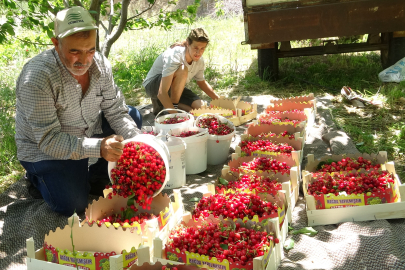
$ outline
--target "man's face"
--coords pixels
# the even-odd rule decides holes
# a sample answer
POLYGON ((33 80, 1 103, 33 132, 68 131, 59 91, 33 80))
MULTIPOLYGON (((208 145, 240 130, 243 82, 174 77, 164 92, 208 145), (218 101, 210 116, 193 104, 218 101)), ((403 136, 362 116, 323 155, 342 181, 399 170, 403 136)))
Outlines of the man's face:
POLYGON ((52 37, 52 40, 56 50, 57 51, 62 62, 73 76, 79 76, 83 75, 87 72, 93 61, 93 57, 95 53, 96 49, 96 30, 91 30, 89 37, 86 38, 74 35, 65 37, 61 40, 52 37))
POLYGON ((200 59, 204 52, 206 48, 208 43, 204 42, 200 42, 194 41, 189 45, 188 45, 187 49, 193 61, 197 61, 200 59))

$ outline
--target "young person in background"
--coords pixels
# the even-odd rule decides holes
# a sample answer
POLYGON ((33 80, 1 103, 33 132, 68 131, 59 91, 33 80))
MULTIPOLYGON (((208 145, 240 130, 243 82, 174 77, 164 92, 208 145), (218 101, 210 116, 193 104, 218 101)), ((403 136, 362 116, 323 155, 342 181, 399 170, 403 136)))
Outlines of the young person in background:
POLYGON ((189 89, 184 86, 194 78, 199 88, 207 94, 210 98, 215 99, 219 98, 209 83, 205 79, 204 74, 205 64, 202 56, 209 42, 208 36, 202 28, 197 28, 192 30, 186 40, 176 44, 158 56, 143 83, 147 94, 151 98, 153 106, 153 112, 155 115, 165 108, 167 109, 171 108, 180 109, 187 111, 200 108, 203 103, 199 96, 194 93, 189 89))

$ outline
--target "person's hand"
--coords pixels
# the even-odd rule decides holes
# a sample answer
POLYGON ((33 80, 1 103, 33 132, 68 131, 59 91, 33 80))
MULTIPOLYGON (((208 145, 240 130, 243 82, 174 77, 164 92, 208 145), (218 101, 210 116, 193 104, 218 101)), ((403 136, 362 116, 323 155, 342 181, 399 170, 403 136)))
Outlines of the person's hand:
POLYGON ((121 142, 125 139, 120 135, 112 135, 102 139, 100 150, 101 157, 102 157, 106 160, 111 162, 115 162, 118 161, 121 156, 123 152, 124 144, 121 142))

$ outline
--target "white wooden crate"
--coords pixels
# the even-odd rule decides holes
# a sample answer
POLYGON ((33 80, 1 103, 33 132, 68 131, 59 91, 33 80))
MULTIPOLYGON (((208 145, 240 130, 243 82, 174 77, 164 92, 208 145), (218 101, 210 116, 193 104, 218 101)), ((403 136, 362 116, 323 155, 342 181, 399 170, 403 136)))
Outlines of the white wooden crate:
MULTIPOLYGON (((280 239, 280 243, 274 246, 271 253, 266 267, 262 267, 264 256, 257 257, 253 259, 253 270, 276 270, 278 267, 281 261, 284 257, 282 241, 282 237, 281 233, 286 230, 288 234, 288 222, 284 222, 284 225, 282 231, 278 230, 275 230, 275 236, 280 239)), ((159 261, 163 263, 176 264, 180 264, 179 262, 167 260, 163 258, 164 244, 161 238, 154 238, 154 252, 153 250, 154 255, 152 261, 154 262, 159 261)), ((279 218, 274 218, 269 220, 270 223, 273 228, 279 228, 279 218)), ((183 220, 185 223, 189 222, 191 218, 191 214, 185 214, 183 220)), ((164 238, 168 239, 168 235, 164 238)), ((210 269, 216 269, 214 268, 207 268, 210 269)))
POLYGON ((310 173, 308 171, 303 177, 303 186, 306 202, 306 207, 308 219, 308 226, 322 225, 335 224, 343 222, 366 221, 371 220, 388 219, 405 218, 405 201, 402 200, 405 198, 405 185, 401 183, 395 171, 394 164, 393 162, 388 162, 384 165, 388 171, 393 173, 395 177, 394 179, 399 188, 399 201, 394 203, 389 203, 373 205, 369 205, 352 207, 332 209, 316 209, 316 205, 315 198, 312 196, 307 194, 307 189, 305 188, 307 184, 306 180, 310 173))
MULTIPOLYGON (((27 270, 69 270, 74 269, 70 266, 67 266, 46 261, 43 247, 35 251, 35 244, 32 237, 26 240, 27 250, 27 259, 26 257, 27 270)), ((148 246, 142 246, 142 245, 137 248, 137 253, 138 257, 137 264, 141 265, 145 262, 150 262, 149 249, 151 248, 148 246)), ((123 264, 123 254, 112 256, 109 257, 110 265, 110 270, 122 270, 123 264)), ((75 226, 79 226, 79 217, 75 214, 69 218, 69 224, 72 224, 72 220, 74 225, 75 226)), ((103 236, 99 236, 101 240, 105 234, 102 233, 103 236)), ((80 235, 76 235, 76 237, 80 237, 80 235)))
MULTIPOLYGON (((299 168, 300 167, 296 166, 291 168, 290 173, 290 181, 282 183, 282 190, 286 192, 285 193, 287 204, 287 218, 289 223, 293 222, 292 221, 292 213, 298 199, 299 193, 299 178, 300 180, 299 173, 299 168)), ((225 165, 221 172, 221 176, 224 175, 230 171, 229 165, 225 165)), ((232 157, 236 157, 238 156, 235 152, 234 154, 233 152, 232 157)))

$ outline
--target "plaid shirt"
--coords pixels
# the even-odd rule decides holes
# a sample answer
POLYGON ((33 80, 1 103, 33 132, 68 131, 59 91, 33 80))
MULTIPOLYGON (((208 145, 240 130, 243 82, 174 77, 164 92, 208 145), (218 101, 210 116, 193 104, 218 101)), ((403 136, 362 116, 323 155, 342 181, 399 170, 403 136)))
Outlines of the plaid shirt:
POLYGON ((16 84, 16 132, 17 156, 20 161, 34 162, 57 159, 62 160, 71 159, 76 160, 91 157, 100 157, 101 138, 89 138, 96 134, 101 134, 101 111, 103 111, 107 120, 115 132, 126 139, 131 138, 139 133, 135 123, 128 114, 128 108, 125 103, 124 96, 114 83, 111 66, 108 60, 97 52, 93 59, 93 63, 89 69, 90 79, 90 86, 83 97, 82 88, 62 63, 55 49, 50 49, 38 55, 25 64, 16 84))

